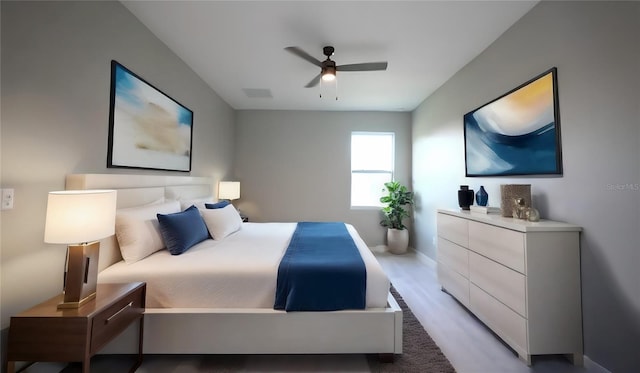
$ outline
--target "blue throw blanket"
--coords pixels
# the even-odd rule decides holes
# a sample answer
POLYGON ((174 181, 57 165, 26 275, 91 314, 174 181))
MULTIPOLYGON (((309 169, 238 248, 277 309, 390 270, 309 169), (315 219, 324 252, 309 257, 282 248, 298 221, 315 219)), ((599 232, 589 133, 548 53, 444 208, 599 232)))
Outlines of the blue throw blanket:
POLYGON ((347 309, 364 309, 366 304, 366 269, 358 249, 344 223, 332 222, 327 223, 311 222, 299 222, 290 243, 279 265, 274 309, 290 311, 329 311, 347 309))

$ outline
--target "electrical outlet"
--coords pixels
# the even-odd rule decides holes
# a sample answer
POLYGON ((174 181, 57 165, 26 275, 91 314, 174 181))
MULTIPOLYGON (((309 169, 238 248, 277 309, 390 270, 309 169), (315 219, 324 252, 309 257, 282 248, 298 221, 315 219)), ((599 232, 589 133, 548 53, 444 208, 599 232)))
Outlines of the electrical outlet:
POLYGON ((14 205, 14 189, 12 188, 4 188, 6 189, 2 189, 1 200, 1 208, 2 210, 6 210, 13 209, 14 205))

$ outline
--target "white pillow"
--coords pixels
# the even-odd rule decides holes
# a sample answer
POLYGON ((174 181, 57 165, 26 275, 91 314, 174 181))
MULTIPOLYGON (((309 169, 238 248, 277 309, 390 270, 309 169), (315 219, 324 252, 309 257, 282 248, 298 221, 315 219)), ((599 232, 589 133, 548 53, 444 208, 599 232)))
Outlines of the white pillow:
POLYGON ((140 207, 126 208, 117 210, 116 214, 115 231, 122 256, 126 263, 131 264, 165 247, 159 228, 159 225, 156 214, 160 213, 165 214, 180 212, 180 203, 177 201, 168 201, 168 202, 145 205, 140 207))
POLYGON ((205 209, 200 211, 210 234, 214 240, 221 240, 240 229, 242 225, 242 219, 234 206, 230 204, 223 208, 215 209, 205 209))
POLYGON ((196 198, 190 199, 179 199, 180 203, 180 207, 182 211, 186 210, 188 208, 193 205, 194 205, 200 210, 202 210, 206 208, 205 203, 212 203, 216 202, 213 197, 209 196, 209 197, 196 198))

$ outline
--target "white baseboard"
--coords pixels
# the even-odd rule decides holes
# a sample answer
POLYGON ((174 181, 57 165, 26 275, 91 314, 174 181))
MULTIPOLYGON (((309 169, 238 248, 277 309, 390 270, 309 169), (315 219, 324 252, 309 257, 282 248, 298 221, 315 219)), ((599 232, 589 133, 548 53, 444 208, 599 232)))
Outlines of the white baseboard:
POLYGON ((428 266, 435 269, 437 265, 436 261, 429 257, 425 254, 413 248, 410 249, 415 252, 417 257, 419 261, 428 266))

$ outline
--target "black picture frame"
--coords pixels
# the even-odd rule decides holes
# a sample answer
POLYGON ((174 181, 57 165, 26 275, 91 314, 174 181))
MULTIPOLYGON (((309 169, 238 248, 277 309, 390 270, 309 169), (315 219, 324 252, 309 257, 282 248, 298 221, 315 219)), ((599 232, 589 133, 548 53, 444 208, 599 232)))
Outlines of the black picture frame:
POLYGON ((534 175, 563 175, 557 76, 557 68, 553 67, 490 102, 465 114, 463 118, 465 147, 465 173, 467 177, 534 175))
POLYGON ((130 168, 190 172, 192 159, 193 112, 116 61, 111 60, 111 77, 107 168, 130 168))

